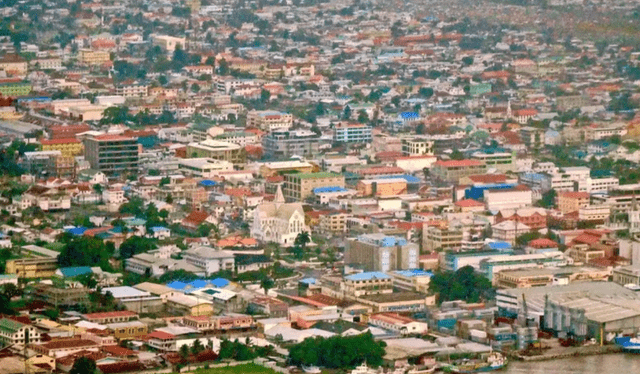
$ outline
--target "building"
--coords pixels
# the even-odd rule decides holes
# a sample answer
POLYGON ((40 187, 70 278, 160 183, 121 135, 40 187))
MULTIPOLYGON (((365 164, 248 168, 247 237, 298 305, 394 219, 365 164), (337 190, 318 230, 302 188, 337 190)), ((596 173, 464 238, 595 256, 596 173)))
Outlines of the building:
POLYGON ((85 49, 79 49, 78 52, 78 63, 85 65, 102 65, 111 61, 110 56, 110 51, 97 50, 85 49))
POLYGON ((513 187, 507 188, 493 189, 489 188, 484 191, 484 200, 487 206, 487 210, 496 211, 510 209, 517 209, 531 206, 533 202, 533 193, 531 189, 524 185, 517 185, 513 187))
POLYGON ((293 117, 291 114, 287 113, 272 111, 258 111, 252 110, 247 115, 247 127, 253 127, 261 129, 265 131, 285 130, 289 128, 293 125, 293 117))
POLYGON ((432 167, 431 174, 434 177, 444 181, 457 183, 461 178, 479 174, 485 174, 487 167, 483 162, 476 160, 468 160, 441 160, 434 163, 432 167))
POLYGON ((270 133, 263 137, 262 142, 264 155, 273 159, 287 159, 293 156, 312 157, 318 154, 320 145, 320 136, 313 132, 305 130, 277 130, 270 133))
POLYGON ((186 154, 188 158, 208 158, 210 159, 227 161, 237 165, 246 163, 246 153, 243 147, 233 143, 219 141, 211 139, 208 139, 201 142, 197 142, 189 143, 187 146, 186 154))
POLYGON ((363 124, 342 123, 334 126, 334 142, 351 143, 370 143, 372 140, 372 128, 368 126, 363 124))
POLYGON ((313 172, 316 168, 314 165, 308 162, 299 160, 290 160, 286 161, 265 162, 260 165, 260 175, 265 178, 279 175, 285 173, 297 172, 300 173, 309 173, 313 172))
POLYGON ((425 322, 420 322, 408 317, 402 316, 396 313, 378 313, 370 316, 368 320, 369 324, 383 328, 387 330, 393 331, 402 335, 419 334, 425 334, 428 330, 428 324, 425 322))
POLYGON ((319 220, 319 231, 323 233, 343 234, 347 232, 347 220, 353 215, 343 211, 335 211, 327 214, 320 215, 319 220))
POLYGON ((176 48, 181 48, 185 49, 187 45, 186 44, 186 38, 176 37, 165 35, 158 35, 155 34, 151 35, 153 46, 159 46, 165 51, 169 54, 174 52, 176 48))
POLYGON ((149 86, 143 83, 139 83, 133 82, 135 83, 123 83, 116 86, 116 95, 126 98, 139 97, 144 97, 148 96, 148 92, 149 86))
POLYGON ((515 171, 517 167, 516 164, 516 152, 492 152, 485 151, 481 152, 476 152, 471 155, 471 158, 482 162, 485 164, 487 169, 495 169, 500 172, 515 171))
POLYGON ((539 149, 545 146, 545 128, 528 127, 520 127, 520 139, 525 145, 529 149, 539 149))
POLYGON ((15 54, 6 54, 0 58, 0 71, 4 71, 8 75, 12 75, 23 76, 27 74, 28 70, 28 63, 24 58, 19 55, 15 54))
POLYGON ((402 151, 403 155, 407 156, 411 156, 434 155, 434 144, 433 140, 426 139, 422 138, 402 138, 402 151))
POLYGON ((37 328, 29 324, 22 323, 17 320, 4 317, 0 319, 0 342, 4 348, 5 347, 16 344, 24 345, 27 342, 31 344, 36 344, 40 343, 41 334, 37 328))
POLYGON ((145 323, 138 321, 131 321, 127 322, 111 323, 106 326, 112 331, 113 335, 118 341, 127 340, 139 339, 147 336, 148 332, 148 327, 145 323))
POLYGON ((422 293, 428 293, 429 285, 433 272, 416 269, 411 269, 409 270, 399 270, 387 272, 387 274, 393 278, 393 286, 398 289, 405 291, 414 291, 422 293))
POLYGON ((477 270, 480 270, 480 264, 482 260, 496 256, 500 256, 512 251, 487 250, 489 251, 452 252, 445 252, 441 253, 441 257, 440 266, 442 270, 449 271, 456 271, 466 266, 470 266, 477 270))
POLYGON ((85 157, 90 164, 92 169, 100 171, 109 176, 119 176, 129 174, 135 175, 138 173, 139 151, 139 147, 137 143, 137 138, 127 136, 106 134, 100 135, 90 136, 84 139, 85 157))
POLYGON ((607 281, 611 273, 608 269, 603 269, 591 267, 577 267, 568 266, 560 268, 547 267, 541 268, 530 268, 511 270, 503 270, 493 274, 493 283, 496 288, 523 288, 538 287, 556 285, 563 285, 580 282, 599 281, 607 281))
POLYGON ((393 285, 392 278, 387 274, 380 272, 365 272, 346 276, 344 278, 341 286, 343 291, 346 296, 356 298, 369 295, 389 294, 393 293, 393 285))
POLYGON ((532 254, 514 255, 510 254, 494 256, 481 260, 479 266, 479 271, 489 280, 494 282, 494 275, 499 272, 504 270, 508 270, 528 268, 553 267, 559 267, 566 266, 568 262, 562 252, 556 251, 545 252, 532 254))
POLYGON ((575 212, 579 211, 582 208, 588 207, 590 203, 590 194, 586 192, 572 192, 562 191, 557 194, 557 204, 558 208, 563 214, 575 212))
POLYGON ((234 170, 233 165, 231 162, 224 160, 218 160, 207 158, 188 158, 179 160, 179 169, 184 175, 202 178, 212 178, 218 176, 221 172, 232 171, 234 170))
POLYGON ((407 193, 407 183, 405 179, 399 178, 381 178, 379 179, 361 180, 357 183, 356 188, 359 196, 395 196, 405 194, 407 193))
POLYGON ((387 272, 394 270, 401 270, 416 269, 420 266, 418 262, 419 256, 419 246, 416 244, 408 243, 406 239, 378 233, 379 234, 363 234, 356 238, 347 240, 345 252, 345 265, 366 271, 387 272))
POLYGON ((82 315, 82 318, 90 322, 98 324, 107 324, 114 323, 127 322, 138 319, 138 314, 134 312, 130 311, 116 311, 112 312, 105 312, 91 313, 82 315))
POLYGON ((630 284, 636 285, 640 286, 640 268, 634 265, 626 266, 614 268, 612 272, 612 280, 616 283, 624 286, 630 284))
POLYGON ((48 140, 44 139, 40 141, 42 147, 42 151, 60 151, 61 156, 65 158, 72 158, 76 156, 81 155, 83 151, 83 146, 82 142, 75 138, 67 138, 65 139, 54 139, 48 140))
POLYGON ((210 247, 201 246, 199 247, 192 248, 182 252, 183 257, 188 263, 205 269, 205 275, 208 276, 212 274, 223 270, 230 271, 234 271, 234 256, 232 252, 226 251, 216 250, 210 247))
POLYGON ((16 274, 20 278, 49 278, 54 275, 58 267, 57 258, 51 257, 28 257, 30 258, 13 259, 7 260, 5 272, 7 274, 16 274))
POLYGON ((258 240, 264 243, 273 242, 287 246, 293 245, 297 236, 301 233, 309 230, 305 222, 305 214, 301 203, 286 203, 280 186, 279 186, 273 203, 266 203, 260 204, 256 207, 251 228, 251 235, 258 240))
POLYGON ((287 200, 302 201, 309 197, 312 197, 314 189, 321 187, 345 187, 345 180, 344 175, 330 172, 319 172, 317 173, 309 173, 287 174, 285 176, 284 191, 283 189, 284 196, 287 200))
POLYGON ((463 234, 462 230, 446 224, 444 225, 435 226, 425 225, 423 227, 423 251, 433 251, 440 250, 444 251, 453 250, 459 250, 462 246, 463 234))

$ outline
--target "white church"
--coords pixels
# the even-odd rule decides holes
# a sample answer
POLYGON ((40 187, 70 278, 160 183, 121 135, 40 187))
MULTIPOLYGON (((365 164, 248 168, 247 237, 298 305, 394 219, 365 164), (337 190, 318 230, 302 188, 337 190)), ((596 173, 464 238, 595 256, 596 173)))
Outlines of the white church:
POLYGON ((286 203, 282 192, 279 185, 274 201, 271 203, 264 203, 257 206, 254 212, 254 217, 251 231, 251 235, 256 239, 263 242, 274 242, 284 246, 293 246, 296 238, 299 233, 310 230, 305 223, 305 218, 302 203, 286 203))

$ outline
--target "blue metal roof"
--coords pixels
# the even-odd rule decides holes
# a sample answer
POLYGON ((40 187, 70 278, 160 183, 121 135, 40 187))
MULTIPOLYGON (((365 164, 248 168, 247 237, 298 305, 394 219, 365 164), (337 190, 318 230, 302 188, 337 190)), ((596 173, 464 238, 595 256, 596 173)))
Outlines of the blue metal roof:
POLYGON ((154 232, 158 232, 162 231, 169 230, 168 228, 161 226, 153 226, 155 227, 151 227, 150 230, 154 232))
POLYGON ((494 250, 512 249, 512 245, 510 243, 501 241, 497 241, 495 242, 491 242, 486 245, 491 249, 494 250))
POLYGON ((201 186, 210 187, 217 185, 218 183, 214 181, 210 180, 203 180, 199 182, 201 186))
POLYGON ((316 284, 317 280, 314 278, 305 278, 300 280, 299 279, 299 283, 302 283, 310 285, 312 284, 316 284))
POLYGON ((230 282, 229 280, 222 278, 218 278, 208 281, 215 287, 219 288, 226 287, 230 282))
POLYGON ((369 280, 376 279, 391 279, 389 278, 391 277, 384 273, 380 272, 365 272, 361 273, 350 275, 344 278, 353 281, 369 280))
POLYGON ((207 286, 208 285, 206 281, 204 280, 202 280, 198 279, 200 280, 195 280, 187 284, 193 288, 203 288, 207 286))
POLYGON ((85 227, 75 227, 77 228, 68 229, 67 232, 73 235, 75 235, 80 236, 84 234, 84 232, 88 229, 85 227))
POLYGON ((397 178, 406 179, 404 180, 408 183, 420 183, 421 181, 420 179, 412 175, 404 174, 406 175, 398 175, 386 176, 378 177, 379 179, 392 178, 397 178))
POLYGON ((419 118, 419 114, 415 112, 401 112, 400 115, 401 118, 406 119, 410 119, 419 118))
POLYGON ((166 285, 167 287, 172 288, 178 290, 182 290, 186 288, 188 284, 180 281, 174 281, 167 284, 166 285))
POLYGON ((348 191, 347 189, 339 186, 327 186, 325 187, 318 187, 314 189, 313 188, 313 193, 320 193, 339 192, 343 192, 348 191))
POLYGON ((80 267, 69 267, 61 268, 59 269, 64 277, 67 278, 72 278, 81 275, 85 274, 92 273, 92 271, 90 267, 86 266, 82 266, 80 267))
POLYGON ((427 271, 426 271, 419 269, 411 269, 409 270, 401 270, 395 271, 395 273, 406 277, 427 276, 432 277, 434 273, 427 271))

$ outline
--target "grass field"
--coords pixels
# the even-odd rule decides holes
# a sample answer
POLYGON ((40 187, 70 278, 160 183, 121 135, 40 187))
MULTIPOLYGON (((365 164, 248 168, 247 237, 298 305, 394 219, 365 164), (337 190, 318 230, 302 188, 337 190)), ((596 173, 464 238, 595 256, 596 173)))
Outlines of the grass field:
POLYGON ((206 369, 202 369, 192 372, 196 374, 276 374, 276 371, 259 365, 253 364, 243 364, 241 365, 206 369))

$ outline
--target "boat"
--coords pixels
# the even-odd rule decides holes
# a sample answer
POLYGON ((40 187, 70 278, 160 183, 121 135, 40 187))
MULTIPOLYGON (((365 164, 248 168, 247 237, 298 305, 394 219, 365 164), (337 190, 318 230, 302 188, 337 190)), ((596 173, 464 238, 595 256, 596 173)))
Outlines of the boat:
POLYGON ((420 368, 417 367, 413 368, 406 372, 406 374, 430 374, 435 372, 438 366, 434 365, 433 366, 420 368))
POLYGON ((467 374, 487 372, 500 370, 506 367, 508 363, 508 359, 498 352, 492 352, 487 358, 486 360, 470 360, 466 359, 453 364, 448 364, 442 367, 443 371, 451 373, 467 374))
POLYGON ((352 374, 376 374, 379 372, 373 368, 369 368, 366 364, 367 363, 362 363, 362 364, 355 368, 349 373, 352 374))
POLYGON ((304 366, 303 364, 302 369, 305 373, 316 374, 320 374, 321 372, 321 371, 318 367, 314 366, 304 366))
POLYGON ((621 336, 623 337, 616 337, 614 341, 618 345, 622 347, 624 351, 634 353, 640 353, 640 339, 631 337, 621 336))

